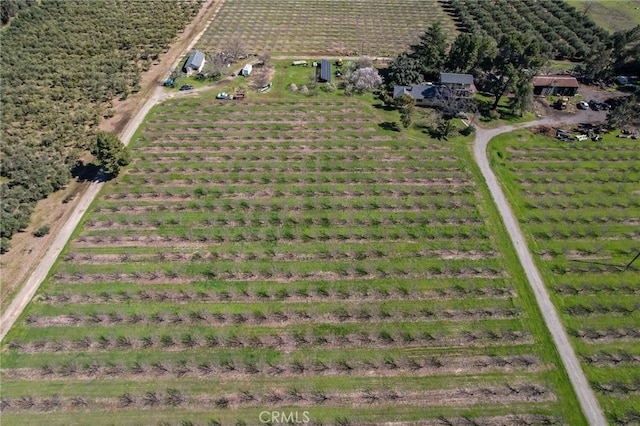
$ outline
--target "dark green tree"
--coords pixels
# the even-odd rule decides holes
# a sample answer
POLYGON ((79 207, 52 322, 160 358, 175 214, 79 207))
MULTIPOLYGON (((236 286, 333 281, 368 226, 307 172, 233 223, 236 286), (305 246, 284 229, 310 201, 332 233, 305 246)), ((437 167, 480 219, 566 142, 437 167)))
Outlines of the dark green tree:
POLYGON ((107 132, 98 132, 94 142, 91 147, 91 153, 95 156, 97 164, 103 172, 113 177, 118 176, 121 167, 130 163, 130 152, 122 143, 119 139, 112 134, 107 132))
POLYGON ((519 83, 524 84, 525 81, 530 82, 532 78, 536 75, 539 69, 547 60, 547 54, 543 52, 539 41, 538 40, 523 33, 512 33, 503 36, 498 44, 498 52, 492 66, 491 72, 495 77, 493 81, 493 91, 495 98, 492 109, 496 109, 501 99, 508 91, 513 89, 515 83, 519 83))
POLYGON ((529 79, 525 78, 526 79, 521 79, 514 83, 514 96, 511 100, 511 107, 514 114, 518 114, 521 118, 526 112, 533 110, 533 88, 529 79))
POLYGON ((605 80, 616 75, 625 74, 634 74, 640 67, 640 25, 631 29, 617 32, 610 38, 607 44, 600 44, 591 48, 591 54, 586 58, 583 70, 583 76, 589 80, 605 80))
POLYGON ((474 72, 486 71, 490 70, 496 57, 498 53, 498 48, 496 40, 491 37, 481 37, 479 40, 478 50, 478 54, 476 62, 473 67, 474 72))
POLYGON ((478 59, 478 55, 481 39, 475 35, 463 33, 456 38, 449 51, 446 65, 446 69, 451 72, 466 73, 470 71, 476 64, 478 59))
POLYGON ((391 83, 405 86, 419 83, 423 81, 422 66, 418 60, 405 52, 400 55, 389 64, 389 78, 391 83))
POLYGON ((400 119, 403 126, 407 128, 411 125, 415 111, 415 100, 410 95, 404 94, 396 99, 395 100, 395 104, 400 113, 400 119))
POLYGON ((435 80, 439 77, 439 73, 443 70, 447 59, 447 55, 448 45, 446 39, 446 35, 439 23, 435 23, 423 34, 419 37, 419 44, 411 46, 413 52, 412 56, 421 63, 423 76, 426 80, 435 80))
POLYGON ((613 69, 616 74, 631 74, 636 75, 640 67, 640 25, 626 31, 620 31, 614 34, 612 45, 613 69))
POLYGON ((590 81, 602 80, 607 78, 612 74, 613 60, 611 49, 604 48, 600 50, 594 50, 590 56, 586 60, 584 66, 584 71, 583 76, 590 81))

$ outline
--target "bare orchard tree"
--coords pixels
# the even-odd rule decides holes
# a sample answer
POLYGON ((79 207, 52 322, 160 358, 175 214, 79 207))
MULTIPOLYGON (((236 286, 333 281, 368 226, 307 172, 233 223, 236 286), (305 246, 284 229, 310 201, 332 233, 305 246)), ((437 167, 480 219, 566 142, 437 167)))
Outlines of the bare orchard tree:
POLYGON ((246 49, 244 45, 241 40, 236 38, 232 38, 225 41, 222 49, 223 53, 227 55, 235 61, 239 59, 246 55, 246 49))
POLYGON ((271 65, 271 59, 272 59, 270 55, 266 53, 262 53, 258 58, 259 62, 265 67, 270 67, 271 65))
POLYGON ((373 62, 371 58, 364 56, 357 58, 354 62, 356 70, 357 69, 365 68, 369 68, 373 67, 373 62))
POLYGON ((207 78, 215 79, 218 78, 224 74, 227 68, 229 62, 224 54, 220 53, 206 53, 206 60, 202 70, 201 75, 207 78))
POLYGON ((431 104, 441 110, 444 115, 449 116, 455 116, 458 112, 469 110, 473 102, 473 99, 469 97, 459 95, 445 86, 437 86, 434 90, 435 94, 431 104))

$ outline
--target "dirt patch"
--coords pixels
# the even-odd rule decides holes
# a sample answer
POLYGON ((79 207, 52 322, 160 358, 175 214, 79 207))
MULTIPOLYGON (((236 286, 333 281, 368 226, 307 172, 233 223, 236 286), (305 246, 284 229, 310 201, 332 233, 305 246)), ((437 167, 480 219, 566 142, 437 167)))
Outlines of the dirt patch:
POLYGON ((79 199, 84 190, 90 186, 88 182, 81 183, 73 181, 63 190, 50 195, 45 199, 38 202, 31 219, 29 226, 22 232, 15 234, 11 241, 12 249, 7 253, 0 255, 0 267, 2 278, 0 288, 1 311, 5 309, 10 302, 14 294, 35 268, 38 262, 45 254, 75 207, 75 202, 63 203, 64 198, 75 193, 74 199, 79 199), (51 229, 46 236, 39 238, 33 237, 32 232, 44 225, 48 225, 51 229))

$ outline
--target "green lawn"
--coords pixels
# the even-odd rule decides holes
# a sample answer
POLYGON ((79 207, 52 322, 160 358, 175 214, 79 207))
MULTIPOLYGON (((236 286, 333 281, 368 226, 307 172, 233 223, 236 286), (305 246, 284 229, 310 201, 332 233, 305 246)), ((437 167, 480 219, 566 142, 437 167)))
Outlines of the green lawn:
POLYGON ((589 18, 602 27, 611 32, 631 29, 640 24, 640 1, 636 0, 567 0, 567 2, 573 6, 579 11, 586 13, 589 18))

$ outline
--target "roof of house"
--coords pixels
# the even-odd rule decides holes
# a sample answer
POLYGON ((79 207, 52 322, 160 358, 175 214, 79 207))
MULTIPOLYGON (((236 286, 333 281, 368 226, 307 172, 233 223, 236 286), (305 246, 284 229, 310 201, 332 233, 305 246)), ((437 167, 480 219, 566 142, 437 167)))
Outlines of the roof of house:
POLYGON ((445 87, 433 84, 418 84, 420 85, 406 86, 394 86, 393 98, 397 98, 405 94, 410 96, 416 100, 432 100, 448 96, 444 91, 449 92, 449 90, 445 87))
POLYGON ((443 84, 453 84, 472 85, 474 82, 473 76, 469 74, 445 73, 440 73, 440 82, 443 84))
POLYGON ((189 68, 197 70, 204 64, 205 56, 203 52, 197 50, 193 50, 189 56, 183 68, 185 69, 189 68))
POLYGON ((320 69, 320 79, 321 79, 327 82, 331 81, 332 76, 331 69, 331 64, 329 60, 323 59, 321 60, 320 69))
POLYGON ((578 82, 575 77, 562 75, 548 75, 546 76, 538 76, 534 77, 533 82, 533 86, 540 86, 545 87, 549 86, 579 88, 578 82))

